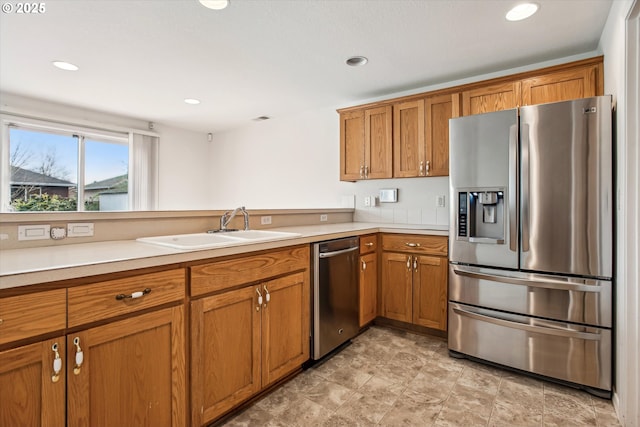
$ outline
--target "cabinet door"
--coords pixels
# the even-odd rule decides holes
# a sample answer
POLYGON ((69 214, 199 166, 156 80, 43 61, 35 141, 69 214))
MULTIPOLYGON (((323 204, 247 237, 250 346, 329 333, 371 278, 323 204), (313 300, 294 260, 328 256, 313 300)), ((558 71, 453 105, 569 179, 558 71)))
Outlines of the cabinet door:
POLYGON ((424 106, 424 100, 405 102, 394 105, 393 134, 393 177, 413 177, 420 176, 420 170, 426 168, 425 138, 424 127, 425 123, 424 106))
POLYGON ((297 369, 309 358, 310 297, 309 282, 306 278, 306 273, 298 273, 262 283, 264 302, 262 310, 262 387, 265 387, 297 369))
POLYGON ((360 256, 359 298, 359 324, 361 327, 375 319, 377 315, 377 253, 370 253, 365 255, 360 256))
POLYGON ((521 103, 521 85, 519 81, 515 81, 487 86, 463 92, 463 116, 504 110, 518 107, 521 103))
POLYGON ((353 181, 364 178, 364 160, 365 156, 364 147, 364 110, 360 110, 340 114, 340 180, 349 181, 353 181))
POLYGON ((382 257, 381 316, 387 318, 407 322, 411 322, 412 318, 412 273, 411 256, 406 254, 392 253, 383 253, 382 257))
POLYGON ((183 306, 179 306, 132 317, 93 328, 67 336, 67 341, 68 427, 82 426, 101 427, 134 425, 155 426, 183 426, 186 422, 186 389, 183 306), (84 356, 79 357, 79 348, 84 356))
POLYGON ((446 95, 425 98, 426 132, 426 157, 425 176, 449 176, 449 119, 460 116, 459 93, 446 95))
POLYGON ((364 139, 365 155, 365 178, 371 179, 392 178, 392 110, 391 106, 378 107, 380 108, 369 109, 365 111, 365 135, 364 139))
POLYGON ((0 352, 0 426, 15 427, 32 427, 36 426, 47 427, 65 426, 65 379, 64 358, 65 340, 63 336, 55 339, 48 340, 17 348, 0 352), (51 347, 57 344, 61 370, 58 377, 54 378, 54 363, 55 353, 51 347))
POLYGON ((552 73, 523 80, 522 83, 522 99, 523 105, 531 105, 568 100, 578 99, 597 95, 597 73, 598 65, 552 73))
POLYGON ((446 320, 447 306, 447 276, 448 272, 447 259, 442 257, 421 256, 415 257, 414 270, 413 297, 413 323, 419 325, 439 330, 446 331, 447 324, 446 320))
POLYGON ((191 395, 192 427, 201 426, 211 421, 260 390, 260 307, 258 303, 257 287, 251 286, 240 289, 197 300, 191 303, 191 395))

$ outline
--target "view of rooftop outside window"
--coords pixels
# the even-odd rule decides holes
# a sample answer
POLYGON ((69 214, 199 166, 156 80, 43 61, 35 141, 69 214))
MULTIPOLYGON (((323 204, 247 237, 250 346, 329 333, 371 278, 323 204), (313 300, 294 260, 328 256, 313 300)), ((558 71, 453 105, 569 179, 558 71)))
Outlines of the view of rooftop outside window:
POLYGON ((128 168, 129 150, 126 137, 118 141, 93 137, 89 138, 79 134, 68 134, 9 126, 10 169, 10 210, 15 212, 24 211, 116 211, 129 209, 128 184, 128 168))

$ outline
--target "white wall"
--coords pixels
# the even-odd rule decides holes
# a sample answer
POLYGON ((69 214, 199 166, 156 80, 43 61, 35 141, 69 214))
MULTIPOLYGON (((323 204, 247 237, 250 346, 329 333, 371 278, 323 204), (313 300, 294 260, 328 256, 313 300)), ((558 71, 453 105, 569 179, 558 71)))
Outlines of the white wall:
POLYGON ((160 134, 159 163, 159 210, 186 210, 211 209, 214 204, 209 197, 212 184, 210 171, 211 167, 209 155, 210 145, 206 134, 157 124, 154 130, 160 134))
MULTIPOLYGON (((605 56, 605 93, 612 95, 616 109, 616 125, 617 161, 616 182, 618 191, 616 230, 617 237, 616 248, 617 258, 616 281, 615 357, 614 404, 624 426, 640 426, 639 402, 640 372, 638 360, 640 349, 638 330, 638 238, 638 170, 639 166, 637 140, 628 139, 627 134, 630 100, 635 98, 637 103, 638 93, 631 97, 626 84, 626 71, 628 58, 625 51, 625 20, 633 4, 633 0, 613 1, 608 19, 601 37, 600 46, 605 56)), ((637 109, 630 119, 637 123, 637 109)), ((637 55, 635 59, 637 68, 637 55)))
MULTIPOLYGON (((210 178, 209 146, 205 134, 159 125, 153 130, 160 136, 159 173, 160 173, 159 194, 159 210, 209 209, 212 204, 209 198, 210 178)), ((35 118, 64 121, 74 124, 92 127, 98 126, 107 129, 129 130, 133 129, 148 130, 148 122, 127 117, 25 97, 4 93, 0 95, 0 110, 11 113, 28 115, 35 118)))

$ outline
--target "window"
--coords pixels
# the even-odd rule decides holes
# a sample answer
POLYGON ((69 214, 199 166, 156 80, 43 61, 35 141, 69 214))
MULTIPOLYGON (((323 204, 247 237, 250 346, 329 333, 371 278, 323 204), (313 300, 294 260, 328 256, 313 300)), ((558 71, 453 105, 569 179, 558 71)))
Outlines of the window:
POLYGON ((31 120, 3 120, 2 162, 2 212, 39 211, 106 211, 149 210, 155 208, 157 181, 157 138, 152 136, 96 130, 31 120), (136 171, 131 170, 132 163, 136 165, 136 171))

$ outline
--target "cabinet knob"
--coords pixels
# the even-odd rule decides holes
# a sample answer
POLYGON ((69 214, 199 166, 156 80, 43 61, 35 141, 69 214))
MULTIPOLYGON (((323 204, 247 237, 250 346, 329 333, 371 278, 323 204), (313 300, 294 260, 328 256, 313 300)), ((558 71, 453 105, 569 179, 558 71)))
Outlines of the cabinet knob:
POLYGON ((369 243, 365 243, 365 246, 370 247, 371 247, 375 244, 371 242, 367 242, 369 243))

